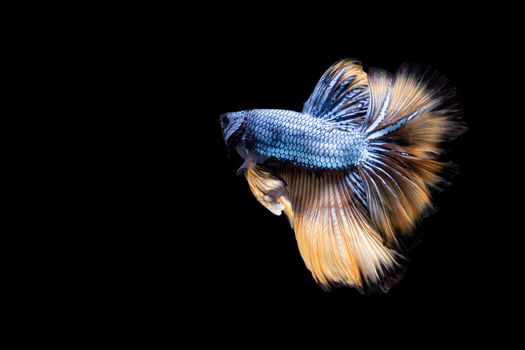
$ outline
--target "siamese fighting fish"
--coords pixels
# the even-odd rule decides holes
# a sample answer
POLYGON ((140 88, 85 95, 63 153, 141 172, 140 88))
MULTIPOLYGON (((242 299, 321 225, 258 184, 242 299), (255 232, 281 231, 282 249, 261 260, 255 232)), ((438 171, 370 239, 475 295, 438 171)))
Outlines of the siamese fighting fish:
POLYGON ((356 288, 363 293, 386 292, 399 280, 407 260, 404 246, 420 217, 432 207, 431 196, 439 186, 445 183, 444 174, 450 165, 439 160, 445 142, 453 140, 466 129, 459 119, 459 110, 453 99, 454 93, 447 80, 431 69, 404 63, 395 74, 379 69, 364 70, 360 63, 351 59, 344 59, 331 66, 320 79, 301 112, 277 109, 253 109, 222 114, 220 120, 224 140, 229 148, 237 151, 244 161, 239 171, 243 173, 255 198, 273 214, 280 215, 284 212, 293 228, 301 256, 316 282, 325 289, 337 286, 348 286, 356 288))

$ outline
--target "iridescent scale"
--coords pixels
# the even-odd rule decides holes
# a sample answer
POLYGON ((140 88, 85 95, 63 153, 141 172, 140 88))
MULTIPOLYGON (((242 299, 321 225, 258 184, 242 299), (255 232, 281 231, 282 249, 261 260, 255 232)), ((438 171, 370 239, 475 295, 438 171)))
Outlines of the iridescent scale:
POLYGON ((287 162, 303 167, 315 169, 341 169, 358 164, 365 159, 367 152, 367 139, 358 126, 341 128, 336 124, 310 115, 292 111, 273 109, 258 109, 247 111, 246 117, 247 123, 250 127, 256 153, 266 157, 272 157, 279 161, 287 162))

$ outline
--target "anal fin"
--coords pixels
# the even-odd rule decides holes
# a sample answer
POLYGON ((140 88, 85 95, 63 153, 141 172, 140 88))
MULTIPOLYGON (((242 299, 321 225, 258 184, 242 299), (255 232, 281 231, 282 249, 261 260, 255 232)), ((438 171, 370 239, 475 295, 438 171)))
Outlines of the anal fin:
POLYGON ((395 250, 384 245, 381 235, 372 223, 368 211, 356 194, 347 172, 321 172, 317 173, 288 169, 279 171, 279 175, 286 181, 294 214, 295 232, 300 252, 308 268, 317 282, 324 287, 336 285, 346 285, 369 291, 378 288, 385 292, 394 281, 392 273, 399 268, 398 260, 400 256, 395 250))
POLYGON ((316 281, 325 288, 338 285, 346 285, 356 287, 362 291, 380 289, 386 292, 394 280, 391 275, 399 266, 397 261, 400 256, 395 250, 385 245, 381 236, 372 222, 367 208, 359 197, 359 190, 351 179, 352 174, 346 171, 330 172, 312 172, 288 168, 284 169, 272 170, 257 166, 246 168, 245 176, 252 192, 259 202, 274 214, 279 215, 283 212, 287 215, 294 230, 302 258, 316 281))

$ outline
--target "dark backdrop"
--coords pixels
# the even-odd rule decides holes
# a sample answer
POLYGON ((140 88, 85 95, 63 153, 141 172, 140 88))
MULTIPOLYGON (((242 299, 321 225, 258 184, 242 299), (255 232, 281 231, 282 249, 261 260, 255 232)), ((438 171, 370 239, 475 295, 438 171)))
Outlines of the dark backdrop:
MULTIPOLYGON (((290 324, 307 323, 317 326, 378 327, 383 331, 392 327, 427 327, 427 322, 443 318, 447 320, 442 326, 448 331, 464 333, 463 324, 483 320, 484 313, 498 309, 502 296, 496 296, 501 246, 493 237, 492 217, 494 208, 487 206, 492 191, 487 186, 494 178, 484 162, 494 149, 485 147, 487 138, 494 130, 489 121, 494 111, 484 85, 487 70, 495 67, 490 59, 483 56, 486 46, 479 45, 469 34, 456 29, 462 19, 451 16, 448 28, 420 33, 400 28, 389 31, 385 38, 360 35, 334 35, 332 30, 261 31, 244 33, 248 21, 220 24, 187 38, 181 28, 174 38, 166 33, 170 26, 154 25, 153 34, 140 39, 141 45, 135 52, 141 67, 129 79, 131 85, 140 87, 140 93, 127 100, 135 116, 123 122, 134 129, 128 136, 132 153, 130 175, 123 180, 130 189, 124 196, 133 208, 123 216, 129 230, 119 235, 116 270, 107 280, 119 290, 111 299, 130 317, 181 319, 186 326, 213 329, 219 325, 229 327, 233 334, 241 328, 261 331, 278 323, 290 324), (272 215, 253 198, 243 177, 235 176, 241 161, 235 154, 228 158, 219 125, 219 115, 225 112, 253 108, 278 108, 300 110, 325 69, 338 60, 346 57, 360 59, 365 65, 394 71, 405 61, 424 63, 442 72, 456 85, 468 131, 454 143, 445 158, 458 164, 460 171, 452 180, 452 185, 435 198, 439 212, 423 221, 418 230, 423 236, 422 243, 409 252, 410 262, 404 278, 386 295, 363 296, 348 287, 325 292, 318 287, 305 267, 298 251, 293 232, 285 218, 272 215), (264 328, 252 325, 266 319, 264 328)), ((169 321, 158 327, 174 326, 169 321)))

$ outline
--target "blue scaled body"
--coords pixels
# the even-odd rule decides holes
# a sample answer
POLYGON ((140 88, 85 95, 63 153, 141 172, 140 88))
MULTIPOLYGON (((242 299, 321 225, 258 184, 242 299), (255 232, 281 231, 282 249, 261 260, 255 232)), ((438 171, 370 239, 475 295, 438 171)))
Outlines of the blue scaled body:
POLYGON ((256 109, 240 112, 230 113, 230 117, 243 119, 245 135, 245 147, 257 157, 269 158, 307 168, 316 169, 342 169, 353 165, 357 165, 366 157, 367 147, 366 137, 357 125, 342 127, 337 123, 318 118, 307 114, 288 110, 270 109, 256 109))

